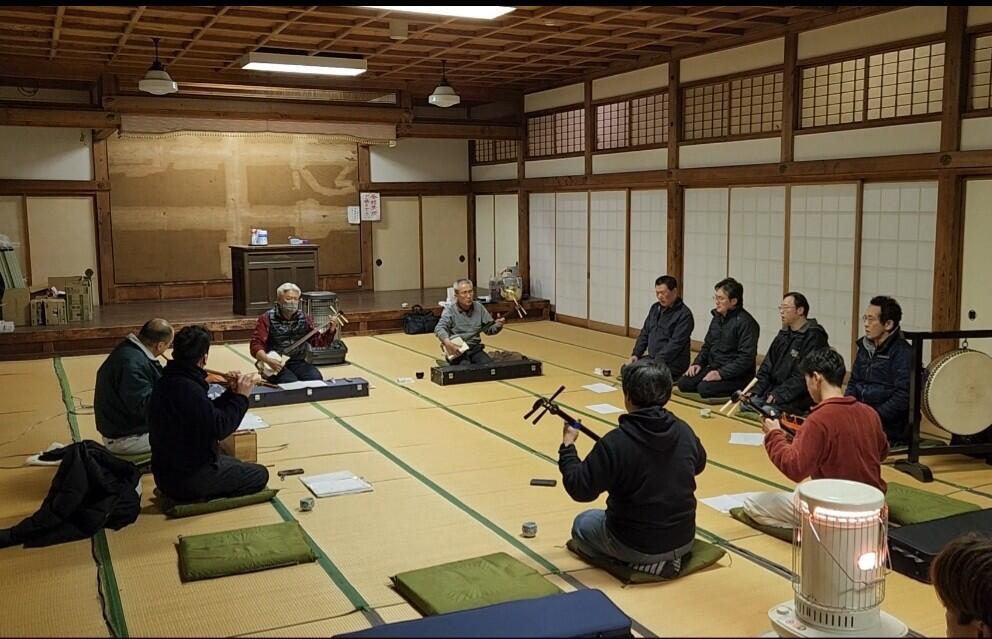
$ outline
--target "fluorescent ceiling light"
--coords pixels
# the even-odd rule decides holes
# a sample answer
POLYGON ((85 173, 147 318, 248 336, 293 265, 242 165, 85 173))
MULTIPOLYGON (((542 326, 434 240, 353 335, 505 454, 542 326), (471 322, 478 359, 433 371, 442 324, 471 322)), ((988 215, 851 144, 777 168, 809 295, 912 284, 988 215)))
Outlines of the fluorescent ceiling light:
POLYGON ((514 11, 514 7, 496 6, 362 6, 368 8, 401 12, 418 13, 480 19, 493 19, 514 11))
POLYGON ((254 52, 243 56, 238 63, 242 69, 250 70, 340 76, 356 76, 364 73, 368 68, 365 59, 295 55, 254 52))

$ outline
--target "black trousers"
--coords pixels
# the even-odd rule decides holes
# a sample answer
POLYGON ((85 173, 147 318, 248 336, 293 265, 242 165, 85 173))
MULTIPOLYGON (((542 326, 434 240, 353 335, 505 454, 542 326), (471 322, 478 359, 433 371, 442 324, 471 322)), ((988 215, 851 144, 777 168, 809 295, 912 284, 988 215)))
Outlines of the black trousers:
POLYGON ((467 364, 476 364, 480 365, 491 364, 493 360, 484 350, 484 345, 478 344, 469 348, 469 350, 451 362, 452 365, 467 364))
POLYGON ((714 368, 702 368, 694 377, 684 376, 677 381, 679 390, 686 393, 691 392, 697 393, 703 398, 716 397, 729 397, 736 390, 742 390, 750 381, 753 377, 753 371, 744 376, 716 381, 702 381, 704 376, 714 368))
POLYGON ((290 359, 279 373, 274 377, 267 380, 273 383, 278 384, 299 381, 310 381, 323 379, 321 372, 314 366, 301 359, 290 359))
POLYGON ((192 474, 185 482, 178 494, 166 493, 169 497, 178 501, 204 501, 221 498, 234 497, 256 493, 264 489, 268 483, 269 473, 265 466, 241 461, 229 456, 221 454, 216 462, 206 465, 192 474))

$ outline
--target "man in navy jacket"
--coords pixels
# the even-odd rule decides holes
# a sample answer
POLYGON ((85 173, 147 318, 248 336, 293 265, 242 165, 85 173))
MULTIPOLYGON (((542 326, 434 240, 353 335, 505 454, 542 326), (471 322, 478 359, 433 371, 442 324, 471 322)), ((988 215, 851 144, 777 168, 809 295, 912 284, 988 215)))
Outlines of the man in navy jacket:
POLYGON ((912 362, 912 348, 901 335, 900 325, 902 310, 897 301, 888 296, 877 296, 872 298, 863 318, 866 335, 858 341, 858 349, 851 376, 845 394, 871 406, 880 416, 884 430, 892 446, 905 444, 909 437, 909 391, 912 362))

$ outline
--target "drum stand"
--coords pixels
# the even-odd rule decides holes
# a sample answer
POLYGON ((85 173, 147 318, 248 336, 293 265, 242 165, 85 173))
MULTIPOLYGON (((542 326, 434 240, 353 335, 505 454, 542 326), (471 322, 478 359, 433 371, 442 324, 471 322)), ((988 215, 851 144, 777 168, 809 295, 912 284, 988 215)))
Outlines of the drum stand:
POLYGON ((992 443, 982 444, 952 444, 934 447, 921 448, 920 428, 922 419, 923 363, 923 340, 950 339, 992 338, 992 330, 958 330, 954 331, 917 332, 904 331, 902 335, 911 342, 913 360, 909 394, 910 430, 910 440, 906 459, 896 461, 893 467, 925 483, 933 481, 933 472, 928 466, 919 462, 920 456, 956 454, 984 457, 987 463, 992 464, 992 443))

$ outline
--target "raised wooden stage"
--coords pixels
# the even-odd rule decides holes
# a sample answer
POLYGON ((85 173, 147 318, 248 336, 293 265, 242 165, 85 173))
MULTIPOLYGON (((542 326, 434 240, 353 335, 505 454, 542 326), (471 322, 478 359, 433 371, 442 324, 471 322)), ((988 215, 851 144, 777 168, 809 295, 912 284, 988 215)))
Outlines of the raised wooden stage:
MULTIPOLYGON (((231 297, 211 299, 138 302, 104 305, 94 309, 94 321, 55 327, 17 327, 14 333, 0 334, 0 360, 40 358, 61 355, 108 352, 129 333, 136 332, 150 318, 161 317, 170 321, 177 329, 190 324, 202 324, 212 331, 215 342, 243 341, 249 338, 256 321, 256 317, 233 314, 231 297)), ((433 288, 400 291, 374 292, 339 292, 339 309, 350 321, 343 334, 367 335, 402 330, 402 316, 410 311, 400 306, 405 302, 412 306, 418 304, 440 316, 441 309, 437 302, 446 298, 446 288, 433 288)), ((526 320, 549 319, 551 307, 548 299, 528 298, 521 303, 528 313, 526 320)), ((509 302, 486 305, 491 313, 504 313, 510 321, 519 321, 509 302)))

